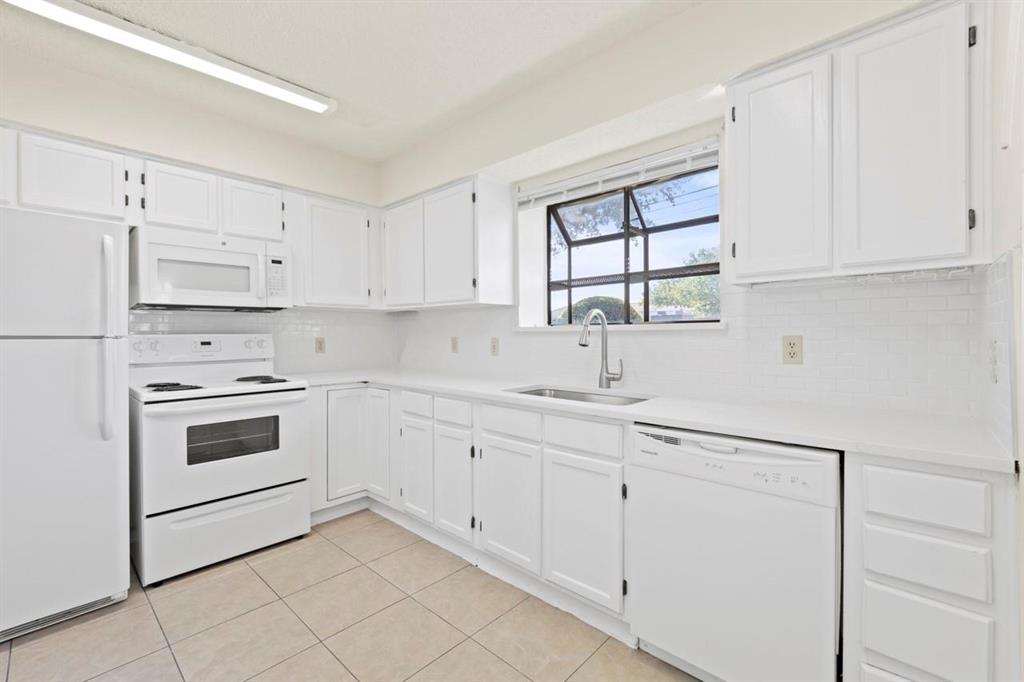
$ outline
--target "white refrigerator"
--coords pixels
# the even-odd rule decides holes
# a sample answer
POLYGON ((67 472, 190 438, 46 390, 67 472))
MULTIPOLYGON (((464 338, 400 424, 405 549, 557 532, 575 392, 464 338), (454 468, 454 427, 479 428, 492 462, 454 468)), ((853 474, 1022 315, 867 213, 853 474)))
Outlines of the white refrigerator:
POLYGON ((0 207, 0 641, 123 599, 129 586, 129 528, 127 340, 127 225, 0 207))

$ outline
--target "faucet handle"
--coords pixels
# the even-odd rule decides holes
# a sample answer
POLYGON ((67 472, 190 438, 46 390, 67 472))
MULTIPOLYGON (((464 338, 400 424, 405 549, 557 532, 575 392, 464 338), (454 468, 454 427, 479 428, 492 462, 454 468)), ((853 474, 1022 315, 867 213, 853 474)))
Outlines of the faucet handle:
POLYGON ((618 372, 613 372, 609 371, 608 376, 609 380, 614 381, 621 381, 623 374, 623 362, 621 357, 618 362, 619 366, 618 372))

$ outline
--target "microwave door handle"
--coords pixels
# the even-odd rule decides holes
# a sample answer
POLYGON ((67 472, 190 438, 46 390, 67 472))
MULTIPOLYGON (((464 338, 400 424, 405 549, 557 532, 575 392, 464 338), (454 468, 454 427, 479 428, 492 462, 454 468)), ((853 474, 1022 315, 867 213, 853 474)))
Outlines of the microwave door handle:
POLYGON ((257 400, 252 398, 237 400, 229 400, 222 398, 214 398, 215 402, 211 402, 206 399, 200 399, 192 402, 204 403, 199 405, 160 403, 145 405, 145 416, 150 417, 174 416, 198 413, 210 413, 221 410, 245 408, 262 408, 274 405, 280 405, 299 402, 306 400, 307 395, 305 390, 298 390, 292 395, 257 400))
POLYGON ((114 238, 110 235, 103 235, 102 240, 102 262, 104 277, 104 294, 105 336, 110 337, 119 336, 116 327, 116 312, 117 308, 115 284, 114 243, 114 238))
POLYGON ((104 338, 102 342, 103 358, 101 371, 102 371, 103 392, 102 397, 102 414, 100 427, 102 439, 107 442, 113 438, 113 426, 115 418, 115 386, 115 378, 114 374, 115 366, 114 339, 104 338))

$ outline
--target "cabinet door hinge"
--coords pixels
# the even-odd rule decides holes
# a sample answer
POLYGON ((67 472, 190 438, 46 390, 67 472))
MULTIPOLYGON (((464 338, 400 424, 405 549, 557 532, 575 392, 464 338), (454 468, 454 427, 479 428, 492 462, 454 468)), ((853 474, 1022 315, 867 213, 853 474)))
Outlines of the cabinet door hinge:
POLYGON ((285 203, 286 202, 282 201, 281 204, 282 211, 286 210, 285 209, 285 203))
POLYGON ((477 288, 477 278, 474 277, 472 280, 472 286, 473 288, 477 288))
POLYGON ((400 487, 400 496, 401 498, 404 494, 403 488, 400 487))
POLYGON ((482 446, 479 450, 478 457, 481 461, 482 460, 484 451, 483 447, 482 446))
POLYGON ((732 107, 731 108, 731 119, 734 123, 736 120, 736 107, 734 106, 732 107))
POLYGON ((125 205, 126 207, 129 206, 129 198, 128 194, 126 194, 124 195, 125 205))
POLYGON ((968 47, 974 47, 977 43, 977 26, 971 25, 968 30, 968 47))
POLYGON ((628 581, 625 579, 623 579, 622 584, 622 595, 625 596, 628 594, 628 581))
POLYGON ((472 195, 472 202, 475 203, 476 201, 476 192, 473 192, 472 195))
POLYGON ((371 220, 367 219, 367 227, 369 230, 370 226, 370 221, 371 220))
POLYGON ((141 184, 144 185, 146 184, 146 177, 144 172, 140 174, 140 176, 141 184))
POLYGON ((1019 460, 1015 460, 1014 463, 1014 473, 1016 478, 1019 479, 1020 475, 1020 464, 1019 460))
POLYGON ((473 529, 476 527, 476 523, 475 516, 471 516, 471 529, 473 529))
POLYGON ((371 289, 368 288, 367 293, 368 297, 372 296, 371 295, 371 289))
POLYGON ((974 209, 969 209, 968 214, 968 229, 970 230, 975 228, 976 224, 976 213, 974 209))
POLYGON ((734 259, 736 256, 736 243, 732 241, 731 248, 731 255, 734 259))
POLYGON ((129 171, 126 169, 124 172, 124 178, 126 182, 129 180, 129 171))
POLYGON ((628 493, 627 483, 623 483, 621 487, 621 495, 623 500, 627 499, 628 493))
POLYGON ((144 210, 146 208, 146 204, 145 197, 141 197, 140 201, 141 207, 144 210))
POLYGON ((481 520, 478 524, 480 533, 481 531, 482 533, 484 529, 482 521, 481 520))
POLYGON ((400 428, 400 437, 404 436, 403 435, 403 430, 404 429, 400 428))
POLYGON ((470 455, 471 459, 474 459, 475 457, 475 446, 473 446, 471 445, 470 451, 470 455))
POLYGON ((285 221, 282 221, 281 226, 282 224, 282 231, 286 230, 285 221))

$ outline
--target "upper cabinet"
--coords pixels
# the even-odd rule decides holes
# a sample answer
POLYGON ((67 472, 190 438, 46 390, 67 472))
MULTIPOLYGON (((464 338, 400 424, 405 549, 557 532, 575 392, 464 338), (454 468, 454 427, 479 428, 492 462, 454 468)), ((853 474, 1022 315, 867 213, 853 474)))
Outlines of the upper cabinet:
POLYGON ((735 281, 741 284, 828 276, 867 274, 965 265, 990 261, 991 240, 984 216, 984 172, 971 173, 972 149, 982 147, 984 97, 971 95, 985 91, 985 54, 974 38, 985 31, 970 31, 971 24, 985 23, 985 9, 960 2, 920 11, 819 50, 812 55, 738 80, 728 86, 726 190, 726 223, 735 281))
POLYGON ((118 220, 124 217, 127 203, 125 157, 121 154, 21 132, 19 148, 19 201, 22 206, 118 220))
POLYGON ((837 220, 840 266, 955 258, 968 255, 968 29, 966 5, 956 4, 842 46, 838 51, 837 220))
POLYGON ((475 176, 389 209, 384 213, 384 302, 387 307, 412 307, 460 304, 490 304, 509 305, 514 303, 513 278, 513 250, 514 210, 511 189, 508 184, 482 176, 475 176))
POLYGON ((831 55, 822 54, 764 74, 738 84, 733 88, 728 156, 730 208, 728 218, 735 225, 734 238, 738 245, 735 255, 735 272, 741 277, 798 271, 820 270, 831 267, 831 141, 831 55))
POLYGON ((279 241, 283 239, 284 230, 282 192, 279 188, 231 178, 223 178, 221 194, 223 206, 223 233, 231 235, 274 241, 279 241))
POLYGON ((141 180, 144 188, 142 205, 144 220, 147 225, 181 228, 216 233, 219 228, 218 199, 218 177, 212 174, 169 164, 146 160, 141 180))
POLYGON ((0 128, 0 206, 9 205, 15 202, 17 183, 17 131, 5 128, 0 128))
POLYGON ((387 306, 406 306, 424 303, 424 200, 418 199, 385 211, 383 232, 384 244, 384 301, 387 306))

